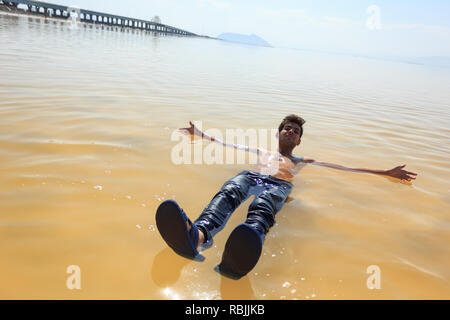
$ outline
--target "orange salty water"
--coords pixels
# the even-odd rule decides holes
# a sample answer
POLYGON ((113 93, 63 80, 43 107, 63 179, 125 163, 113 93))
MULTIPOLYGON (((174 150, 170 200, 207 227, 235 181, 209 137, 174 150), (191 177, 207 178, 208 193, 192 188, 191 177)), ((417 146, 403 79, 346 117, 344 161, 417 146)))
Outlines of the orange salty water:
POLYGON ((450 299, 449 269, 450 211, 450 129, 450 69, 347 56, 274 48, 253 47, 203 39, 156 36, 139 32, 121 32, 106 28, 71 27, 65 23, 0 14, 0 299, 401 299, 450 299), (178 142, 170 139, 177 128, 187 126, 189 120, 202 121, 203 129, 275 129, 288 113, 297 113, 307 120, 301 146, 294 151, 296 155, 353 167, 389 169, 402 164, 419 175, 414 183, 404 183, 378 176, 352 173, 308 165, 295 177, 292 198, 277 215, 277 222, 266 238, 261 259, 249 275, 238 281, 224 278, 212 270, 220 260, 227 237, 235 226, 244 220, 251 198, 236 211, 223 231, 215 237, 215 246, 204 252, 205 261, 197 262, 181 258, 168 249, 157 231, 154 216, 157 206, 165 199, 176 199, 192 219, 196 218, 225 181, 251 165, 244 164, 175 164, 170 154, 178 142), (66 269, 72 265, 80 266, 81 290, 68 290, 66 269), (367 268, 374 265, 380 269, 380 289, 369 289, 367 268))

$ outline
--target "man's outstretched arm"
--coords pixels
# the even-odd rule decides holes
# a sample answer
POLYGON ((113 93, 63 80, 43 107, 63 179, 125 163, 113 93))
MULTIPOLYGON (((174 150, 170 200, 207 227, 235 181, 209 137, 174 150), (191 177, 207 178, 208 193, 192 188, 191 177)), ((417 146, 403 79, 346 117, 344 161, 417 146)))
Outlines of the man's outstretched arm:
POLYGON ((184 133, 189 134, 192 136, 197 136, 203 139, 210 141, 215 142, 226 147, 232 147, 236 149, 243 150, 250 152, 252 152, 258 154, 266 151, 260 148, 251 148, 248 146, 241 145, 237 144, 228 144, 217 138, 206 135, 205 133, 200 130, 190 121, 190 123, 189 121, 190 127, 183 128, 179 128, 179 131, 184 133))
POLYGON ((405 165, 399 166, 389 170, 377 170, 362 168, 349 168, 341 165, 323 162, 317 162, 311 159, 306 159, 303 162, 312 164, 331 168, 345 171, 354 172, 368 173, 380 175, 387 176, 403 180, 410 181, 416 179, 417 173, 411 172, 404 170, 405 165))

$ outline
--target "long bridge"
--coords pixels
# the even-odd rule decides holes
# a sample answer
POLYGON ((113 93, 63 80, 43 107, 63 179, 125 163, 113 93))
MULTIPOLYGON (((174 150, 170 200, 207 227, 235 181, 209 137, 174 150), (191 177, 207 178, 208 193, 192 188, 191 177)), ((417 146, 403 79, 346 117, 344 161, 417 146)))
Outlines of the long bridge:
POLYGON ((71 19, 76 15, 76 19, 81 22, 88 23, 137 29, 147 31, 163 33, 186 36, 199 36, 193 33, 153 21, 149 21, 121 16, 104 13, 72 7, 54 4, 38 1, 10 0, 0 0, 0 7, 1 11, 20 13, 24 13, 67 20, 71 19), (22 8, 26 5, 27 11, 20 9, 19 4, 22 8))

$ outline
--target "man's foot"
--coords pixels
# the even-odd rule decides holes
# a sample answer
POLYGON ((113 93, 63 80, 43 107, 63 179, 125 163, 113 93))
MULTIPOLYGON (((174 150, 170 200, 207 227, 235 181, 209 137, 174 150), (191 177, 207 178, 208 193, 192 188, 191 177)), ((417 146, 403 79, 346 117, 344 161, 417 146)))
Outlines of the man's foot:
MULTIPOLYGON (((203 232, 199 229, 198 230, 198 235, 199 241, 198 239, 197 250, 205 241, 205 236, 203 232)), ((191 227, 190 221, 187 221, 186 224, 187 228, 190 233, 191 227)))
POLYGON ((199 254, 197 249, 199 241, 200 233, 196 225, 192 224, 186 214, 178 205, 174 200, 165 200, 158 208, 156 214, 156 222, 158 230, 165 241, 177 254, 192 259, 196 258, 199 254))
POLYGON ((226 243, 221 262, 217 267, 218 271, 223 275, 233 279, 239 279, 247 274, 254 268, 260 257, 262 250, 263 241, 258 231, 246 224, 241 224, 234 229, 230 235, 226 243))

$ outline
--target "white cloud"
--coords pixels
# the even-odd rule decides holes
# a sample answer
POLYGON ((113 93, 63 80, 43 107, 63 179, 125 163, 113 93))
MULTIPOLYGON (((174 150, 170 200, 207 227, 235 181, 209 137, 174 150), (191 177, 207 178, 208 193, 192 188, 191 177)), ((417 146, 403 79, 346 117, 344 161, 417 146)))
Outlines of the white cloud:
POLYGON ((316 23, 316 19, 308 15, 305 10, 301 10, 281 9, 277 10, 263 9, 259 9, 256 13, 263 18, 273 20, 283 24, 295 22, 300 23, 316 23))
POLYGON ((334 17, 324 16, 323 19, 324 20, 331 23, 343 24, 347 24, 351 22, 349 19, 344 18, 334 17))
POLYGON ((227 10, 232 8, 232 4, 230 2, 214 0, 197 0, 197 4, 202 8, 209 7, 215 8, 213 9, 227 10))
POLYGON ((325 16, 320 18, 309 15, 306 10, 294 10, 286 9, 272 10, 262 9, 257 11, 257 14, 261 20, 271 21, 271 25, 279 25, 288 26, 292 29, 304 28, 305 26, 313 28, 332 29, 339 27, 347 27, 352 26, 361 27, 364 23, 361 21, 354 21, 346 18, 329 16, 325 16))

